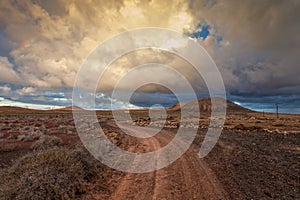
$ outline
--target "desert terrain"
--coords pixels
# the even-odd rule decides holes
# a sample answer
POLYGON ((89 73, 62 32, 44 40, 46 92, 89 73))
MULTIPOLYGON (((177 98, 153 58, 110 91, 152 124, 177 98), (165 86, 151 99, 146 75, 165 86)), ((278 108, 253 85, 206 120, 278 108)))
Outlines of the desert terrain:
MULTIPOLYGON (((125 122, 142 128, 146 127, 150 129, 163 128, 160 132, 154 136, 146 139, 140 139, 124 134, 117 126, 111 111, 96 111, 97 117, 106 135, 112 143, 128 151, 141 153, 153 151, 161 148, 170 142, 180 127, 184 127, 197 130, 197 135, 188 151, 176 161, 170 165, 154 172, 140 174, 123 172, 112 169, 102 164, 91 156, 84 148, 76 131, 72 111, 83 112, 77 108, 70 108, 47 111, 34 110, 11 107, 0 107, 0 199, 169 199, 300 199, 300 115, 280 114, 277 119, 276 114, 255 112, 241 107, 228 101, 226 121, 219 139, 213 150, 204 158, 200 159, 198 153, 210 121, 210 99, 200 99, 185 105, 179 104, 167 109, 167 120, 155 119, 150 119, 149 110, 133 110, 129 112, 133 120, 125 122), (180 122, 180 111, 183 106, 198 106, 199 101, 201 117, 185 122, 180 122), (198 121, 200 126, 193 125, 193 121, 198 121)), ((122 111, 118 111, 122 116, 122 111)))

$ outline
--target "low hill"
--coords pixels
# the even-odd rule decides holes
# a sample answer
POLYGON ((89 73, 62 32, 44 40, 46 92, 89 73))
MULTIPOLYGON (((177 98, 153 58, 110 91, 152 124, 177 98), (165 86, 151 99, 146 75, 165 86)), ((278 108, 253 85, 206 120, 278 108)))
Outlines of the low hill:
POLYGON ((37 110, 25 108, 13 106, 0 106, 0 112, 30 112, 35 111, 37 110))
MULTIPOLYGON (((199 106, 200 113, 203 114, 210 114, 211 112, 212 107, 211 102, 211 98, 199 98, 199 99, 192 101, 182 106, 178 105, 180 104, 176 104, 168 109, 174 111, 182 109, 183 109, 186 111, 191 112, 195 111, 199 106)), ((214 101, 216 102, 216 111, 223 110, 223 107, 221 107, 226 105, 226 110, 227 114, 236 114, 240 113, 241 114, 250 112, 254 112, 253 111, 238 105, 228 100, 222 99, 224 98, 214 97, 214 101)))
POLYGON ((68 107, 61 108, 55 109, 53 110, 57 111, 77 111, 84 110, 82 108, 75 106, 70 106, 68 107))
POLYGON ((186 104, 184 102, 180 102, 176 104, 175 104, 172 106, 168 108, 166 109, 170 111, 175 111, 180 109, 186 104))

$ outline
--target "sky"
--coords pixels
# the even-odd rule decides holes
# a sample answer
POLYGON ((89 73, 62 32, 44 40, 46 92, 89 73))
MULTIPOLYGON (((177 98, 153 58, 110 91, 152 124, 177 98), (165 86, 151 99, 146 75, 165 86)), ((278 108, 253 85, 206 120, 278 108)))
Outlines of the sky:
MULTIPOLYGON (((280 112, 300 113, 300 36, 300 0, 265 0, 261 1, 245 0, 230 0, 226 1, 214 0, 159 0, 137 1, 118 0, 114 1, 98 0, 81 1, 77 0, 0 0, 0 105, 8 105, 46 109, 72 105, 72 93, 75 77, 80 67, 91 51, 104 41, 115 35, 129 30, 146 27, 157 27, 171 29, 186 35, 204 47, 215 62, 223 78, 228 99, 252 109, 270 111, 275 111, 275 103, 279 103, 280 112)), ((99 82, 97 101, 98 108, 109 109, 111 100, 114 104, 114 108, 136 108, 160 103, 166 106, 176 103, 176 98, 166 89, 156 85, 151 85, 140 88, 129 103, 123 102, 117 99, 111 99, 110 93, 116 81, 134 66, 143 62, 153 61, 169 65, 179 70, 188 77, 199 97, 208 95, 201 78, 194 76, 193 69, 182 59, 164 52, 154 52, 147 49, 124 56, 112 63, 104 78, 99 82)), ((157 79, 164 79, 176 85, 176 77, 168 76, 164 74, 156 74, 157 79)), ((182 91, 181 95, 185 95, 188 102, 190 96, 182 91)), ((126 85, 122 88, 126 91, 126 85)))

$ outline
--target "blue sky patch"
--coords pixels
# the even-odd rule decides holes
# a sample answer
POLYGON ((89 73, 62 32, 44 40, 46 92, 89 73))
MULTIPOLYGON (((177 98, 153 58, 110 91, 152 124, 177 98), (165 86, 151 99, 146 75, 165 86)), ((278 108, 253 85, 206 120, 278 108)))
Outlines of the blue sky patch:
POLYGON ((195 32, 191 33, 190 36, 194 38, 202 38, 204 41, 210 33, 209 30, 210 30, 210 26, 206 24, 200 23, 199 23, 195 32))

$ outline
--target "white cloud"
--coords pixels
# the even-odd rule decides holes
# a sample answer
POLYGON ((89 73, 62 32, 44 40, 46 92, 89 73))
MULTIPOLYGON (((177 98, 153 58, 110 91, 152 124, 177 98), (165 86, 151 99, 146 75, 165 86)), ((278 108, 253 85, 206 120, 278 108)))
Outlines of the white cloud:
POLYGON ((16 89, 16 94, 19 95, 23 96, 24 95, 30 95, 28 96, 33 95, 35 95, 37 91, 35 88, 31 87, 24 87, 24 88, 17 90, 16 89))
POLYGON ((13 64, 9 62, 8 58, 0 56, 0 82, 11 83, 17 84, 20 83, 20 79, 18 74, 14 71, 13 66, 13 64))
POLYGON ((6 85, 2 86, 0 86, 0 94, 4 96, 8 96, 11 92, 11 88, 6 85))
POLYGON ((52 109, 61 108, 64 106, 57 106, 46 104, 41 104, 25 103, 21 102, 7 99, 3 98, 0 97, 0 106, 12 106, 26 108, 42 110, 47 110, 52 109))

